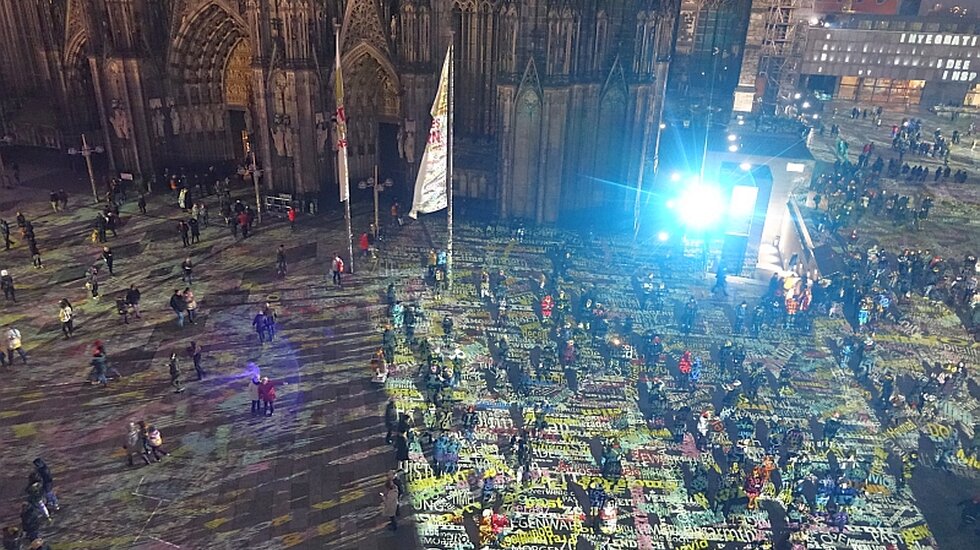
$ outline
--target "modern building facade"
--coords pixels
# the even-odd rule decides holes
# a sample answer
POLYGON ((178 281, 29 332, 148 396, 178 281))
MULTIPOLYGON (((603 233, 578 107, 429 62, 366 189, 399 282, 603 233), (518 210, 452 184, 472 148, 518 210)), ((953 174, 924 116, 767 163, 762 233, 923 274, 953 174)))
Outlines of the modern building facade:
POLYGON ((352 178, 368 178, 376 165, 408 192, 428 135, 429 114, 440 65, 452 36, 456 47, 456 183, 458 196, 486 200, 502 215, 554 222, 562 213, 602 207, 624 210, 633 206, 627 188, 640 178, 643 150, 655 147, 679 7, 679 0, 123 0, 0 0, 0 40, 6 49, 0 73, 3 96, 15 98, 5 111, 6 131, 19 143, 69 148, 84 131, 92 142, 105 144, 111 169, 148 175, 168 167, 205 165, 221 160, 241 162, 248 148, 262 169, 262 185, 269 191, 312 195, 336 185, 332 130, 335 26, 337 22, 347 96, 348 138, 352 178), (54 113, 45 122, 30 112, 54 113))
POLYGON ((908 105, 969 104, 980 106, 980 91, 977 77, 980 72, 980 20, 937 16, 902 16, 848 15, 828 19, 824 25, 810 28, 800 71, 806 87, 824 91, 838 98, 874 104, 908 105))

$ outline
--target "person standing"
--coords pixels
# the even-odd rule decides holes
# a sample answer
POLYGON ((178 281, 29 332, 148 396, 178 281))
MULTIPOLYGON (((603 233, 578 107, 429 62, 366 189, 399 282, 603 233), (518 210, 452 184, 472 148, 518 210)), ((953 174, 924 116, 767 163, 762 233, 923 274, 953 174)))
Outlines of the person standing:
POLYGON ((185 389, 182 384, 181 379, 181 374, 179 362, 176 353, 172 353, 168 363, 170 378, 170 384, 174 389, 174 393, 182 393, 185 389))
POLYGON ((276 397, 275 383, 266 377, 263 377, 260 382, 258 389, 259 396, 263 403, 263 409, 264 415, 269 417, 273 416, 276 397))
POLYGON ((261 400, 258 394, 258 390, 260 383, 260 378, 258 373, 250 378, 246 386, 246 392, 250 399, 251 403, 251 415, 254 416, 258 415, 260 411, 261 400))
POLYGON ((361 253, 361 257, 367 257, 370 252, 370 239, 368 233, 364 231, 359 238, 359 246, 361 253))
POLYGON ((194 367, 199 381, 203 380, 206 373, 202 368, 201 363, 203 348, 195 341, 191 341, 188 350, 188 355, 192 358, 194 367))
POLYGON ((181 219, 178 223, 178 231, 180 235, 182 242, 183 247, 187 248, 190 244, 189 233, 190 227, 185 220, 181 219))
POLYGON ((60 306, 59 313, 59 319, 62 325, 62 329, 65 339, 70 339, 73 335, 73 310, 70 303, 67 299, 62 299, 59 305, 60 306))
POLYGON ((190 287, 186 287, 183 293, 184 300, 187 308, 187 319, 192 324, 196 324, 196 311, 198 307, 194 294, 190 287))
POLYGON ((392 479, 387 479, 384 490, 381 494, 382 502, 382 515, 389 520, 388 528, 393 531, 397 530, 397 518, 399 491, 392 479))
POLYGON ((7 342, 7 356, 8 362, 12 367, 13 363, 14 352, 17 352, 26 366, 27 362, 27 355, 24 351, 22 345, 22 339, 21 332, 13 326, 8 326, 8 330, 6 334, 7 342))
POLYGON ((181 265, 182 274, 182 278, 188 285, 192 284, 193 263, 190 257, 186 257, 183 261, 181 265))
POLYGON ((66 212, 68 204, 68 194, 64 189, 60 189, 58 193, 59 195, 59 199, 61 203, 61 210, 66 212))
POLYGON ((93 300, 99 300, 99 284, 97 276, 98 271, 96 267, 92 266, 87 272, 85 286, 89 291, 93 300))
POLYGON ((132 308, 135 318, 141 318, 139 302, 140 304, 141 297, 141 293, 134 283, 132 284, 126 294, 126 301, 132 308))
POLYGON ((142 192, 140 194, 137 202, 138 208, 141 214, 147 214, 147 204, 145 196, 142 192))
POLYGON ((387 430, 386 438, 385 440, 386 444, 392 444, 392 433, 396 431, 399 418, 399 413, 395 399, 392 396, 389 400, 386 406, 384 414, 384 419, 387 430))
POLYGON ((244 209, 237 217, 238 224, 241 228, 242 236, 243 239, 247 239, 249 234, 250 226, 249 214, 244 209))
POLYGON ((191 235, 191 243, 195 244, 200 242, 200 227, 198 219, 195 217, 190 217, 187 222, 189 226, 191 235))
POLYGON ((114 275, 113 267, 114 257, 110 247, 104 246, 102 249, 102 259, 105 263, 109 272, 110 276, 114 275))
POLYGON ((12 301, 16 303, 14 283, 12 277, 7 270, 0 270, 0 288, 2 288, 4 295, 6 301, 12 301))
POLYGON ((290 226, 291 231, 295 231, 296 212, 294 208, 290 206, 287 211, 287 216, 290 226))
POLYGON ((59 198, 57 192, 52 191, 49 196, 50 203, 54 212, 57 213, 59 210, 60 205, 59 198))
POLYGON ((344 263, 339 254, 335 254, 333 259, 331 268, 332 272, 333 281, 334 285, 342 288, 342 282, 341 275, 344 270, 344 263))
POLYGON ((0 232, 2 235, 4 240, 5 250, 9 250, 11 248, 10 231, 10 227, 8 222, 4 219, 0 219, 0 232))
POLYGON ((170 306, 177 316, 177 321, 178 327, 182 328, 184 325, 184 320, 187 309, 187 305, 183 296, 179 290, 175 290, 173 295, 170 300, 170 306))

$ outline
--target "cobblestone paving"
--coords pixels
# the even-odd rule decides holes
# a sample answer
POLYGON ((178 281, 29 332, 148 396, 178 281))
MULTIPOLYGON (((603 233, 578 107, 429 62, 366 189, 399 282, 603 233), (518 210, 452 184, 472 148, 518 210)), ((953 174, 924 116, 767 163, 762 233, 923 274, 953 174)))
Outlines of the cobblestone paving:
POLYGON ((280 220, 261 225, 249 240, 236 242, 222 225, 203 229, 202 243, 181 249, 172 200, 153 199, 148 217, 137 215, 134 201, 124 206, 119 238, 109 238, 115 255, 115 277, 101 270, 101 300, 87 299, 82 277, 85 269, 99 260, 100 248, 88 239, 94 208, 72 204, 68 213, 52 214, 44 191, 23 190, 23 196, 39 196, 28 206, 10 200, 2 215, 12 222, 18 207, 33 221, 46 268, 34 271, 23 242, 0 255, 16 281, 18 303, 5 303, 0 311, 3 325, 20 329, 31 361, 2 369, 7 386, 0 416, 0 518, 15 525, 31 459, 42 455, 54 471, 63 508, 42 532, 56 548, 400 548, 411 548, 411 523, 399 537, 384 532, 377 518, 380 488, 394 461, 383 441, 383 392, 371 385, 363 367, 377 338, 369 319, 378 301, 369 276, 357 277, 341 291, 331 287, 326 271, 339 224, 324 228, 303 217, 295 234, 280 220), (122 446, 128 422, 143 419, 160 427, 169 456, 155 465, 127 467, 122 446), (198 322, 179 330, 167 302, 175 289, 184 289, 179 264, 188 255, 196 264, 193 288, 200 306, 198 322), (249 378, 258 372, 281 382, 275 417, 251 417, 249 378), (91 345, 97 338, 106 343, 110 362, 123 376, 105 389, 85 384, 91 345), (278 340, 261 346, 250 325, 252 317, 267 300, 275 304, 281 317, 278 340), (132 283, 141 288, 143 317, 124 325, 113 305, 132 283), (76 333, 71 341, 61 338, 57 304, 64 297, 76 307, 76 333), (181 358, 187 391, 172 394, 166 362, 173 351, 181 358), (192 339, 203 345, 207 379, 197 383, 186 349, 192 339), (291 264, 287 279, 275 277, 275 247, 285 242, 291 264))

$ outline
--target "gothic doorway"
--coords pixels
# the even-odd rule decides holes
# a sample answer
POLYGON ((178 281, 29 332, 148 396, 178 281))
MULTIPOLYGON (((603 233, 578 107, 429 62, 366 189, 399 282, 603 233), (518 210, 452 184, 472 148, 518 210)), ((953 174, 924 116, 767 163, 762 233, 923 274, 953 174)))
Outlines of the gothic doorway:
POLYGON ((344 56, 345 101, 348 123, 348 151, 351 180, 356 181, 373 176, 374 167, 381 161, 385 170, 398 166, 397 123, 400 119, 399 83, 393 67, 389 61, 373 47, 365 43, 360 43, 344 56), (394 161, 389 161, 384 153, 379 152, 382 147, 394 151, 394 161), (390 125, 396 127, 393 144, 390 125))
POLYGON ((101 124, 99 118, 91 63, 87 53, 87 42, 83 34, 78 34, 69 44, 67 49, 68 71, 68 99, 67 103, 73 134, 87 132, 95 136, 99 136, 101 131, 101 124))
POLYGON ((243 159, 243 131, 251 126, 251 74, 252 51, 245 23, 240 17, 216 3, 209 3, 185 18, 174 40, 168 60, 169 82, 167 97, 154 104, 161 112, 155 115, 161 122, 158 127, 170 144, 169 150, 175 158, 171 159, 186 165, 205 164, 218 160, 243 159))
POLYGON ((403 167, 399 151, 399 133, 400 129, 398 124, 389 122, 379 122, 378 137, 378 148, 379 174, 383 182, 388 177, 394 182, 394 186, 390 189, 390 196, 385 199, 388 201, 397 198, 401 199, 407 197, 403 167))

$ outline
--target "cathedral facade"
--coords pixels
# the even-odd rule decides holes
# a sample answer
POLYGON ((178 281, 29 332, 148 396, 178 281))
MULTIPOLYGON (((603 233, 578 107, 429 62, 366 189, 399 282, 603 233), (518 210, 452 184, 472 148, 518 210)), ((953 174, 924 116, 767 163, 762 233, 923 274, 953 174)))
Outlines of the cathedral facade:
POLYGON ((372 176, 375 166, 409 196, 425 145, 439 69, 450 40, 455 42, 454 114, 455 180, 456 195, 488 203, 499 215, 546 222, 598 207, 629 211, 643 166, 649 170, 658 137, 666 78, 677 27, 679 0, 0 0, 3 46, 11 53, 0 68, 2 91, 29 102, 41 97, 56 115, 47 130, 23 116, 6 128, 19 143, 69 147, 83 131, 105 145, 111 170, 150 175, 168 167, 206 165, 221 160, 254 161, 262 167, 262 186, 268 191, 313 195, 336 186, 333 88, 335 43, 339 42, 346 93, 349 162, 353 184, 372 176))

